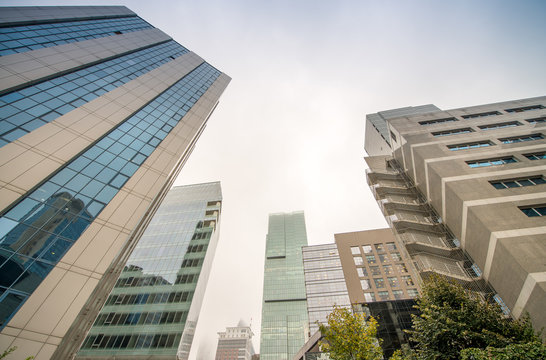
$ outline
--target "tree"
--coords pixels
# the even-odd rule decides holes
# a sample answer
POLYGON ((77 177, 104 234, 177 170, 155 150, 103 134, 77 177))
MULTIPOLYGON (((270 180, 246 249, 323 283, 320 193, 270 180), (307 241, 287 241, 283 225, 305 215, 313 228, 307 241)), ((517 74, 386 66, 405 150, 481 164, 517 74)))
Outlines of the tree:
POLYGON ((382 352, 377 335, 377 321, 372 317, 367 320, 364 314, 353 314, 349 309, 336 307, 327 317, 328 325, 319 324, 320 330, 323 335, 323 339, 320 344, 322 352, 329 352, 330 359, 335 360, 377 360, 382 359, 382 352))
POLYGON ((534 343, 542 344, 539 335, 535 334, 528 316, 518 320, 512 320, 505 318, 499 306, 484 301, 475 294, 465 290, 460 286, 441 277, 436 276, 425 282, 422 295, 417 301, 417 307, 422 314, 418 316, 413 315, 413 327, 410 332, 411 338, 416 344, 416 348, 412 355, 418 359, 427 360, 441 360, 460 359, 462 350, 471 348, 480 349, 493 348, 502 349, 512 345, 534 343))

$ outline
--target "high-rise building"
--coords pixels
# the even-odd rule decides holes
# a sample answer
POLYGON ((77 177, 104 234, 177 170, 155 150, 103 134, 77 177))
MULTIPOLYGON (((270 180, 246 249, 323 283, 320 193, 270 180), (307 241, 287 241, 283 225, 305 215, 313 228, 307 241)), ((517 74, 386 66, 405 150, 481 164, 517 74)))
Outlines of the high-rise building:
POLYGON ((219 182, 175 187, 170 190, 133 251, 107 300, 82 345, 76 359, 142 359, 187 359, 189 354, 218 240, 222 196, 219 182))
POLYGON ((264 283, 260 345, 260 359, 265 360, 290 360, 307 340, 308 324, 307 306, 302 255, 302 247, 307 245, 306 231, 304 213, 301 212, 270 214, 266 246, 264 274, 264 283))
POLYGON ((219 337, 215 359, 216 360, 251 360, 255 354, 252 342, 252 336, 254 335, 250 327, 242 321, 235 327, 227 327, 226 331, 218 333, 219 337))
POLYGON ((351 308, 351 303, 339 254, 337 245, 333 243, 331 244, 315 245, 302 247, 306 295, 308 310, 310 337, 319 329, 318 323, 326 323, 326 316, 332 312, 334 306, 351 308))
POLYGON ((0 349, 17 345, 20 355, 65 359, 75 353, 114 284, 131 251, 188 157, 230 79, 215 68, 125 7, 16 7, 0 9, 0 17, 0 336, 0 349))
POLYGON ((484 296, 495 300, 508 315, 518 318, 528 312, 537 330, 546 325, 546 262, 546 143, 545 137, 546 111, 546 96, 442 111, 431 104, 423 107, 401 109, 368 115, 365 148, 370 156, 366 160, 369 166, 367 180, 385 216, 396 236, 409 252, 421 276, 425 278, 432 273, 441 274, 484 296))

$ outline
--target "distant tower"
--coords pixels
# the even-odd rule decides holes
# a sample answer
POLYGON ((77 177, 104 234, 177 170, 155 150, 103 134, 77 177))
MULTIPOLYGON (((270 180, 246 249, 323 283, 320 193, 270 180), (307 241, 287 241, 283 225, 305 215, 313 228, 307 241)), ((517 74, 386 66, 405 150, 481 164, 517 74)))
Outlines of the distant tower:
POLYGON ((252 342, 252 336, 254 335, 251 330, 251 327, 246 325, 241 319, 236 327, 227 327, 225 332, 219 332, 219 338, 215 360, 251 360, 254 354, 254 350, 252 342))
POLYGON ((298 212, 274 214, 269 215, 269 224, 266 247, 264 274, 264 288, 262 310, 261 337, 260 356, 262 360, 291 360, 305 342, 309 331, 306 294, 302 256, 302 247, 307 245, 305 221, 303 211, 298 212))

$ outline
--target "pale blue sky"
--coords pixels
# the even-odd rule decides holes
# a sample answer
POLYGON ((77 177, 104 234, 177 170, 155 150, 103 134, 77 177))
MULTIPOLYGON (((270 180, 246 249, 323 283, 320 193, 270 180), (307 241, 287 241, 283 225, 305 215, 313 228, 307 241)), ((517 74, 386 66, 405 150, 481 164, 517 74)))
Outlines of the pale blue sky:
POLYGON ((385 222, 365 182, 363 155, 365 114, 400 107, 432 103, 444 109, 544 95, 546 88, 546 1, 387 1, 257 1, 243 0, 191 1, 159 0, 137 1, 0 1, 0 5, 124 5, 233 78, 176 184, 221 180, 224 197, 221 237, 191 358, 213 359, 218 331, 236 324, 241 318, 252 321, 258 348, 263 274, 263 259, 268 212, 305 210, 309 244, 333 242, 334 233, 385 227, 385 222))

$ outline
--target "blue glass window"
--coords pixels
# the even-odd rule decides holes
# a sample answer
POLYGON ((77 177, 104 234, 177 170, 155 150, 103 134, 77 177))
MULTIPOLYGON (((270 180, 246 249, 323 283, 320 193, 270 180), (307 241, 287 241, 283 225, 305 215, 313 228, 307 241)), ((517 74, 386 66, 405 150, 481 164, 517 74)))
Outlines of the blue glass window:
POLYGON ((487 159, 471 161, 467 161, 467 164, 472 168, 480 167, 484 167, 500 165, 517 162, 517 161, 514 157, 510 156, 510 157, 497 158, 493 159, 487 159))
POLYGON ((503 142, 505 144, 517 143, 520 142, 538 140, 543 139, 543 135, 539 133, 535 134, 524 135, 518 136, 499 139, 499 141, 503 142))
POLYGON ((536 176, 522 178, 512 179, 507 179, 491 181, 490 182, 496 189, 517 188, 517 187, 532 186, 536 185, 545 184, 546 180, 540 175, 536 176))
POLYGON ((2 28, 0 28, 0 56, 17 53, 74 42, 97 38, 152 28, 154 27, 149 24, 137 16, 121 18, 86 20, 41 24, 32 24, 2 28))
MULTIPOLYGON (((203 63, 182 79, 166 90, 77 158, 71 161, 37 189, 24 198, 0 219, 0 291, 4 293, 0 303, 16 290, 22 294, 18 299, 24 300, 39 284, 47 275, 51 269, 79 237, 105 206, 139 167, 132 159, 120 157, 109 150, 116 144, 120 144, 122 150, 128 148, 146 133, 150 141, 155 138, 162 141, 168 134, 159 129, 167 124, 174 127, 185 115, 199 98, 194 94, 203 94, 219 76, 220 72, 208 64, 203 63), (115 159, 105 166, 103 154, 111 154, 115 159), (161 115, 170 110, 171 116, 157 116, 158 108, 161 115), (134 137, 125 137, 130 132, 136 132, 134 137), (21 282, 23 278, 33 280, 24 282, 24 287, 21 282)), ((5 325, 14 312, 6 311, 0 319, 0 327, 5 325)), ((142 163, 148 156, 138 152, 137 162, 142 163)), ((8 308, 15 310, 20 306, 16 304, 8 308)))
POLYGON ((485 130, 490 130, 503 128, 510 127, 514 127, 523 125, 520 122, 516 121, 510 121, 508 122, 504 122, 500 123, 490 124, 478 126, 480 129, 485 130))
POLYGON ((168 42, 125 55, 82 69, 73 72, 5 95, 0 97, 0 147, 53 120, 113 89, 124 84, 137 77, 189 51, 174 41, 168 42))
POLYGON ((466 143, 450 145, 447 145, 448 149, 452 151, 462 150, 469 149, 492 146, 493 144, 489 141, 485 140, 487 141, 479 141, 466 143))
POLYGON ((432 132, 432 135, 436 137, 443 136, 455 135, 460 134, 473 132, 474 130, 470 128, 462 128, 458 129, 453 129, 435 132, 432 132))
POLYGON ((523 213, 529 217, 539 217, 546 216, 546 205, 533 205, 535 206, 520 207, 520 209, 523 213))
POLYGON ((419 124, 424 126, 438 124, 438 123, 453 122, 457 121, 459 120, 453 117, 451 117, 449 118, 435 119, 423 121, 420 121, 419 124))
POLYGON ((546 152, 536 152, 538 153, 534 153, 524 154, 525 157, 530 160, 537 160, 546 159, 546 152))

